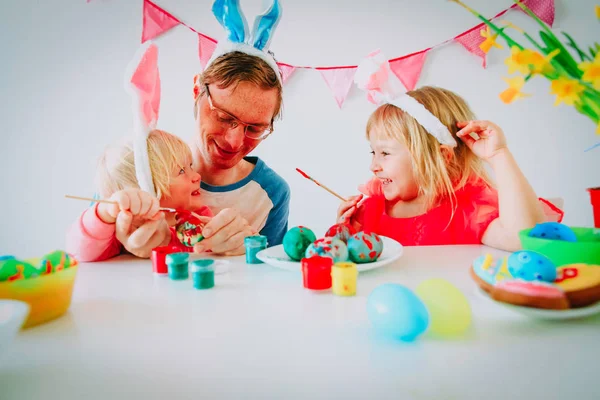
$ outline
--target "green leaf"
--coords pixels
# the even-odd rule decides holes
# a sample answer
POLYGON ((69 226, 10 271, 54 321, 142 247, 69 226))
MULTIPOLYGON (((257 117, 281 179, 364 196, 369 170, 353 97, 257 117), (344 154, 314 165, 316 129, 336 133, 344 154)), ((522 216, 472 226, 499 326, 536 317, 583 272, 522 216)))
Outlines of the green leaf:
POLYGON ((594 48, 590 47, 589 46, 589 51, 592 57, 595 58, 597 53, 597 52, 594 48))
POLYGON ((577 52, 579 57, 580 57, 581 61, 591 61, 587 54, 584 53, 579 47, 571 36, 565 32, 561 33, 568 39, 568 43, 567 44, 577 52))
POLYGON ((551 36, 546 34, 547 33, 541 30, 540 35, 545 44, 551 49, 550 52, 555 49, 559 49, 560 53, 556 55, 553 59, 553 65, 556 63, 560 64, 567 73, 573 77, 578 78, 582 77, 582 73, 579 69, 577 64, 573 58, 563 45, 558 41, 554 35, 551 36))

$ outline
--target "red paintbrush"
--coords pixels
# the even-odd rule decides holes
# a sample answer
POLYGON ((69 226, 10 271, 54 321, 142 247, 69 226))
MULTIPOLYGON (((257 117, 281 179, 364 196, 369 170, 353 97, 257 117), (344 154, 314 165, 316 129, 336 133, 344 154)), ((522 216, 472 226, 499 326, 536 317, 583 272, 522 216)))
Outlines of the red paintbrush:
POLYGON ((344 198, 324 185, 314 179, 298 168, 295 169, 304 177, 312 181, 316 184, 329 192, 341 200, 345 202, 349 200, 344 198))

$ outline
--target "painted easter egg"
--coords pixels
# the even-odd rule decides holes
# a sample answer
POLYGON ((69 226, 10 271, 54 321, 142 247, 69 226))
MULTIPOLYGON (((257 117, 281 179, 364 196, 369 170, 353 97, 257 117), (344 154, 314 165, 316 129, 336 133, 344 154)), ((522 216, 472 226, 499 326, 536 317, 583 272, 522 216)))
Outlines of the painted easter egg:
POLYGON ((508 270, 513 277, 522 279, 526 281, 535 281, 554 282, 557 275, 556 265, 551 260, 539 253, 527 250, 523 250, 512 253, 507 260, 508 266, 508 270))
POLYGON ((304 257, 306 250, 310 244, 316 240, 316 236, 312 230, 304 226, 297 226, 288 230, 284 236, 283 241, 283 247, 285 252, 292 260, 299 261, 304 257))
POLYGON ((546 222, 538 224, 529 232, 529 236, 539 238, 553 240, 559 240, 571 242, 576 242, 577 238, 574 232, 571 228, 566 225, 556 222, 546 222))
POLYGON ((413 291, 403 285, 392 283, 386 283, 375 288, 370 294, 367 301, 367 311, 369 319, 374 327, 380 334, 405 341, 413 341, 420 335, 426 331, 429 325, 429 314, 425 305, 413 291))
POLYGON ((305 253, 305 257, 308 258, 317 255, 323 257, 329 257, 333 259, 335 263, 348 260, 348 250, 346 244, 339 239, 328 237, 324 237, 316 240, 308 246, 305 253))
POLYGON ((176 215, 176 233, 179 240, 184 246, 193 247, 197 243, 204 239, 201 232, 205 224, 191 213, 186 211, 179 211, 176 215))
POLYGON ((356 263, 367 263, 377 261, 383 250, 383 242, 379 235, 372 233, 366 233, 362 231, 350 237, 347 245, 350 259, 356 263))
POLYGON ((351 225, 343 223, 339 223, 341 224, 336 224, 330 227, 325 234, 325 237, 333 237, 341 240, 345 243, 347 243, 349 238, 357 232, 351 225))

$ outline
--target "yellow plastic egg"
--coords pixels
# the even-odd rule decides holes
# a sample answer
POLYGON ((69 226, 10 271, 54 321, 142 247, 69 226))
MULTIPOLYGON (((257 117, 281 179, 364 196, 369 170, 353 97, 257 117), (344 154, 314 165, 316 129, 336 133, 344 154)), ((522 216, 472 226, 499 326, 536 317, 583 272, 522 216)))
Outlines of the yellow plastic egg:
POLYGON ((430 318, 430 323, 428 333, 434 336, 446 337, 451 336, 459 336, 466 332, 471 324, 471 308, 467 299, 458 288, 446 280, 442 279, 429 279, 419 284, 415 291, 417 295, 425 305, 428 311, 430 318))

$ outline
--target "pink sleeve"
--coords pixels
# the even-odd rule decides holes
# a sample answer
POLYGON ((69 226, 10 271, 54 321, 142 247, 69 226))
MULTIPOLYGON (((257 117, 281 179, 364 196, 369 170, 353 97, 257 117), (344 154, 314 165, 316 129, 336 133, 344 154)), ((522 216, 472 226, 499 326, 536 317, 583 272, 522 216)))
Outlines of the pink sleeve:
MULTIPOLYGON (((466 189, 464 194, 467 195, 472 207, 468 207, 471 211, 470 215, 466 215, 470 222, 469 224, 471 232, 480 243, 482 238, 490 223, 499 217, 499 207, 497 190, 485 184, 476 184, 466 189)), ((543 209, 546 221, 561 222, 564 214, 563 211, 550 202, 542 198, 537 198, 543 209)))
POLYGON ((122 249, 120 242, 116 239, 115 232, 115 225, 103 222, 97 215, 97 204, 92 207, 85 210, 77 220, 72 224, 67 232, 66 241, 66 246, 67 252, 73 255, 77 260, 82 262, 101 261, 111 258, 120 254, 122 249))
POLYGON ((457 206, 463 210, 466 223, 464 235, 469 237, 465 239, 469 242, 481 243, 482 238, 484 234, 491 222, 499 217, 499 212, 498 195, 496 190, 484 182, 476 182, 478 183, 469 184, 460 190, 460 195, 457 194, 457 206))

